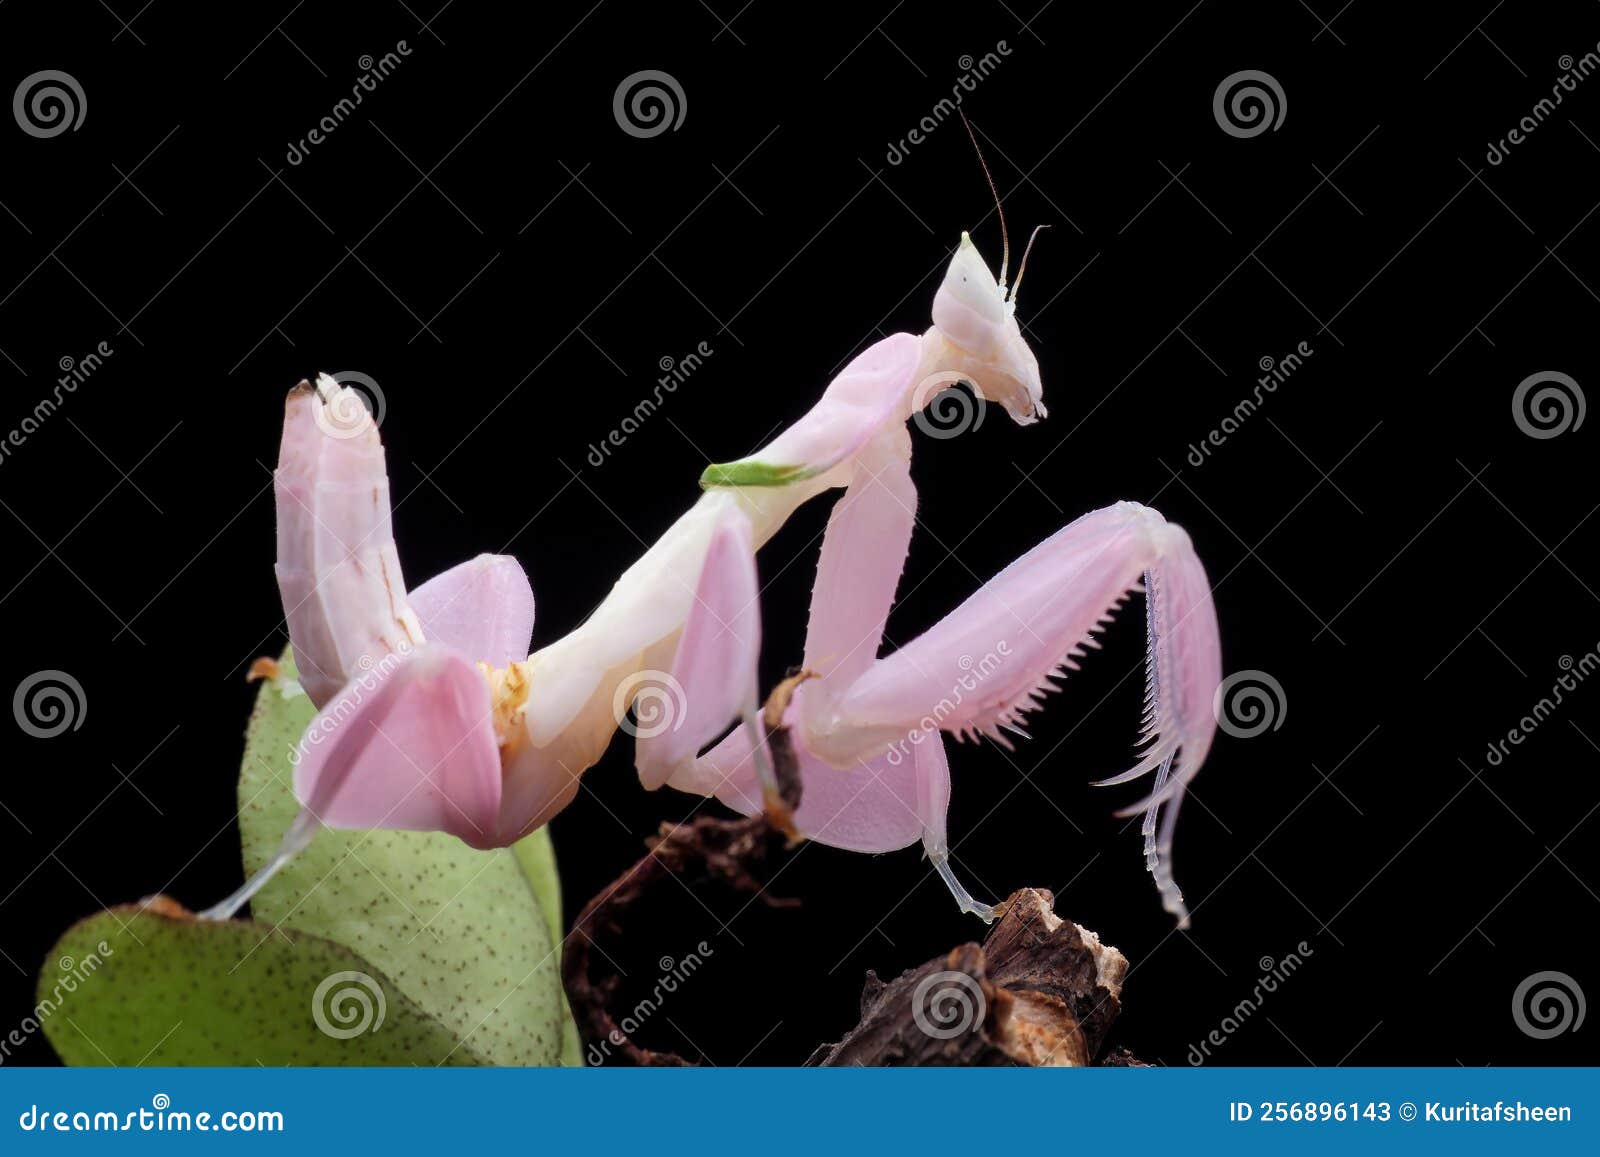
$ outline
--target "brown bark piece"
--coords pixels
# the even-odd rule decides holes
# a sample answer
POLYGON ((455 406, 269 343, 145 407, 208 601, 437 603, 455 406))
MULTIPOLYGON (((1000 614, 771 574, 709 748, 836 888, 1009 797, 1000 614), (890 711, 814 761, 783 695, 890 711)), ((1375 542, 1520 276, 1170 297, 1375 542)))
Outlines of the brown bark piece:
POLYGON ((649 841, 650 852, 585 906, 564 942, 562 971, 569 1002, 585 1046, 609 1040, 609 1054, 621 1063, 642 1066, 685 1066, 693 1063, 674 1053, 639 1048, 622 1031, 609 1011, 612 998, 622 979, 608 968, 604 951, 596 951, 596 944, 622 936, 634 908, 647 908, 656 890, 675 874, 690 890, 709 882, 760 898, 769 907, 787 907, 797 903, 766 894, 757 875, 773 853, 787 847, 787 837, 771 828, 763 815, 734 820, 700 816, 688 824, 663 824, 658 835, 649 841))
POLYGON ((967 943, 885 984, 869 973, 860 1022, 838 1044, 821 1046, 807 1063, 814 1065, 978 1065, 1087 1066, 1094 1060, 1120 1008, 1121 982, 1129 967, 1126 958, 1089 931, 1054 915, 1052 894, 1042 889, 1023 889, 1009 898, 983 945, 967 943))

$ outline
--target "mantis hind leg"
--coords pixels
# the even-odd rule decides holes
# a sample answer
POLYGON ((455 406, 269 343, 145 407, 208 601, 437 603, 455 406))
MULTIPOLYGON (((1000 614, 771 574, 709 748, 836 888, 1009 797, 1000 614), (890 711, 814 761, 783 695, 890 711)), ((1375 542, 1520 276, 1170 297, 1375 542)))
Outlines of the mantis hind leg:
POLYGON ((303 810, 298 813, 283 837, 275 854, 238 889, 222 901, 198 913, 196 918, 208 920, 230 920, 269 881, 297 855, 307 847, 320 829, 321 825, 308 811, 303 810))

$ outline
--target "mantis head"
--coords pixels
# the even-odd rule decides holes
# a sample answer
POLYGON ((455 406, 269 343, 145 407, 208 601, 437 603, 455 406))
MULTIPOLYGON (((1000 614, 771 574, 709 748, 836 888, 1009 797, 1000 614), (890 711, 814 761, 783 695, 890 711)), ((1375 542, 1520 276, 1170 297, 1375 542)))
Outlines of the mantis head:
MULTIPOLYGON (((947 381, 966 380, 985 400, 1001 404, 1018 424, 1029 424, 1046 415, 1039 367, 1015 317, 1016 289, 1007 290, 1003 265, 1000 279, 996 278, 965 231, 933 301, 933 327, 924 336, 922 380, 937 376, 947 381)), ((1027 254, 1016 283, 1020 287, 1027 254)))
POLYGON ((1015 316, 1016 296, 1022 282, 1032 245, 1043 225, 1035 227, 1024 250, 1014 286, 1008 290, 1009 241, 1001 197, 983 158, 974 129, 962 112, 962 118, 994 200, 1002 237, 1002 261, 997 279, 965 231, 935 297, 932 313, 933 326, 924 336, 918 388, 912 405, 925 405, 940 386, 964 380, 985 400, 1001 404, 1019 425, 1030 424, 1048 415, 1042 401, 1042 384, 1037 361, 1022 334, 1015 316))

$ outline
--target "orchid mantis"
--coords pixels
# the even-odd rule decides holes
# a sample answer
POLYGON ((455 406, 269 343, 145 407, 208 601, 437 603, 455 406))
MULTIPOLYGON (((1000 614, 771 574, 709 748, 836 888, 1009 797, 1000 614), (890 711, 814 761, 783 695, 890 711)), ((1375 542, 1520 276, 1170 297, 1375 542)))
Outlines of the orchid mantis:
POLYGON ((875 853, 920 842, 963 910, 994 918, 952 874, 945 819, 951 787, 942 734, 1004 738, 1095 642, 1095 633, 1132 592, 1145 590, 1149 640, 1143 756, 1116 784, 1154 773, 1143 803, 1145 856, 1168 912, 1188 918, 1170 869, 1173 824, 1185 789, 1204 760, 1216 727, 1210 704, 1221 675, 1217 625, 1206 575, 1185 532, 1145 506, 1122 502, 1079 518, 1008 567, 932 629, 882 659, 877 654, 916 520, 908 419, 942 389, 961 381, 1025 426, 1045 416, 1038 366, 1015 317, 1015 296, 964 233, 933 302, 931 329, 892 335, 864 350, 833 380, 810 412, 753 456, 705 469, 701 497, 620 579, 581 627, 525 657, 534 622, 533 596, 523 569, 509 556, 482 555, 408 591, 393 540, 385 463, 377 428, 355 394, 324 377, 289 393, 276 484, 279 588, 304 690, 320 711, 297 750, 294 788, 302 809, 275 860, 207 916, 228 917, 322 826, 449 831, 474 847, 506 846, 547 822, 574 798, 583 772, 598 761, 632 705, 639 711, 635 765, 646 789, 668 785, 758 813, 821 843, 875 853), (786 685, 783 718, 803 781, 800 805, 791 816, 779 797, 759 708, 756 551, 804 501, 843 487, 824 534, 800 677, 786 685), (642 703, 667 688, 666 724, 644 726, 642 703))

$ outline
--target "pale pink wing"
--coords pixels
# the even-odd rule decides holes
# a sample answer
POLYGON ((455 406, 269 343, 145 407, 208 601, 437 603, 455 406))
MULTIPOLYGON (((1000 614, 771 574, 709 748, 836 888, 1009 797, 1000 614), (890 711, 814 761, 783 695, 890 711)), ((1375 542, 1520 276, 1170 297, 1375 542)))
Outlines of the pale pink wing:
POLYGON ((760 642, 758 587, 750 527, 744 515, 731 507, 711 539, 671 667, 664 679, 652 680, 650 671, 634 685, 640 695, 650 695, 659 711, 637 719, 636 768, 645 787, 652 790, 664 784, 676 768, 693 761, 699 751, 741 715, 754 715, 758 702, 757 662, 760 642))
POLYGON ((498 668, 527 658, 534 621, 534 597, 527 575, 515 558, 507 555, 483 554, 440 573, 411 592, 409 601, 428 639, 447 645, 467 657, 498 668))
POLYGON ((409 606, 392 535, 388 479, 378 427, 356 393, 323 376, 315 388, 304 382, 288 394, 278 468, 274 475, 277 522, 277 578, 302 686, 318 707, 362 670, 362 662, 374 663, 391 652, 421 642, 423 635, 409 606))
POLYGON ((378 828, 448 832, 477 847, 497 846, 502 766, 493 725, 487 682, 472 662, 444 646, 428 644, 405 656, 391 655, 341 688, 321 710, 296 749, 294 791, 305 810, 322 822, 335 828, 378 828))

